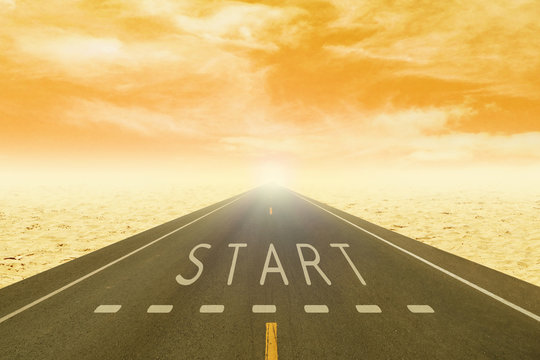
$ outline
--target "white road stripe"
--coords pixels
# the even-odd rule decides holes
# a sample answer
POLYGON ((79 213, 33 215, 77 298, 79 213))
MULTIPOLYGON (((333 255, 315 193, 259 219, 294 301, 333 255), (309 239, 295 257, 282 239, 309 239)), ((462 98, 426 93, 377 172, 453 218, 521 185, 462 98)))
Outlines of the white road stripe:
POLYGON ((428 305, 407 305, 407 309, 408 308, 410 312, 415 313, 434 313, 434 312, 433 308, 428 305))
POLYGON ((144 249, 169 236, 204 218, 213 213, 237 201, 245 196, 245 194, 213 210, 190 222, 184 225, 137 249, 91 272, 72 282, 18 309, 0 318, 0 323, 1 323, 22 312, 40 303, 65 290, 94 275, 123 260, 139 252, 144 249))
POLYGON ((356 310, 360 313, 380 313, 382 312, 380 307, 376 305, 356 305, 356 310))
POLYGON ((409 251, 404 249, 381 237, 353 223, 330 211, 318 205, 298 194, 292 192, 293 194, 307 202, 327 212, 358 229, 387 244, 403 252, 428 265, 444 273, 486 295, 535 320, 540 322, 540 316, 533 313, 501 297, 469 281, 439 266, 434 264, 427 260, 409 251))
POLYGON ((255 313, 275 313, 276 311, 276 306, 274 305, 253 305, 252 308, 252 312, 255 313))
POLYGON ((152 305, 147 309, 147 313, 169 313, 172 311, 173 307, 173 305, 152 305))
POLYGON ((329 309, 327 305, 305 305, 304 307, 304 311, 307 313, 329 313, 329 309))
POLYGON ((224 305, 202 305, 200 308, 200 313, 223 313, 224 311, 224 305))
POLYGON ((115 313, 119 311, 121 307, 121 305, 99 305, 94 311, 94 313, 115 313))

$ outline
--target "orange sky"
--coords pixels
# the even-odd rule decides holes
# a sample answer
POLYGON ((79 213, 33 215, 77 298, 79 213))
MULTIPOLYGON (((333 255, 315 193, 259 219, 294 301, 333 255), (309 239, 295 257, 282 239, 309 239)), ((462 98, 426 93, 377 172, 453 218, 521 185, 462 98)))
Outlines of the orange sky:
POLYGON ((68 169, 178 167, 185 169, 196 164, 196 171, 222 171, 227 168, 245 169, 269 161, 294 169, 346 169, 365 166, 411 168, 540 165, 540 4, 537 0, 435 1, 263 1, 51 0, 36 1, 0 0, 0 161, 5 169, 55 166, 68 169))

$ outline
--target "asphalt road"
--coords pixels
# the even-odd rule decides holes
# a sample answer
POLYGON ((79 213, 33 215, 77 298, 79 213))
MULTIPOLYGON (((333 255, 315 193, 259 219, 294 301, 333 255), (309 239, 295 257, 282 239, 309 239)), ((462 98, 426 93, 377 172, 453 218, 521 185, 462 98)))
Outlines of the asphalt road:
POLYGON ((265 359, 268 323, 277 323, 277 350, 280 359, 540 359, 540 288, 405 237, 282 188, 266 185, 159 226, 0 290, 0 359, 265 359))

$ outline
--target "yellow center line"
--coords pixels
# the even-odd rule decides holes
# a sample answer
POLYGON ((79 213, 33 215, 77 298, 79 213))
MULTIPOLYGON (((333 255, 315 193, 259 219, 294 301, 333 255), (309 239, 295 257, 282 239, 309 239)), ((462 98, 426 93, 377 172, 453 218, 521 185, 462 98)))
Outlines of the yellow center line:
POLYGON ((270 207, 269 210, 269 214, 272 215, 273 211, 272 212, 272 207, 270 207))
POLYGON ((266 323, 266 341, 265 360, 278 360, 277 347, 277 323, 272 322, 270 323, 266 323))

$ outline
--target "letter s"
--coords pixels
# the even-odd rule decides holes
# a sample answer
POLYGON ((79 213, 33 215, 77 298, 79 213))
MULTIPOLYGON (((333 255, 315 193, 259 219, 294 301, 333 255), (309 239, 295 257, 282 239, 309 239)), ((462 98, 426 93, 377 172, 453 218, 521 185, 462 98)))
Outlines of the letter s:
POLYGON ((197 259, 194 255, 195 251, 199 248, 203 247, 208 249, 212 248, 210 244, 204 244, 204 243, 196 246, 192 249, 189 255, 189 259, 198 267, 198 271, 196 275, 192 278, 191 279, 187 279, 183 277, 179 273, 176 277, 176 281, 181 285, 190 285, 194 283, 199 278, 202 273, 203 269, 203 265, 201 261, 197 259))

